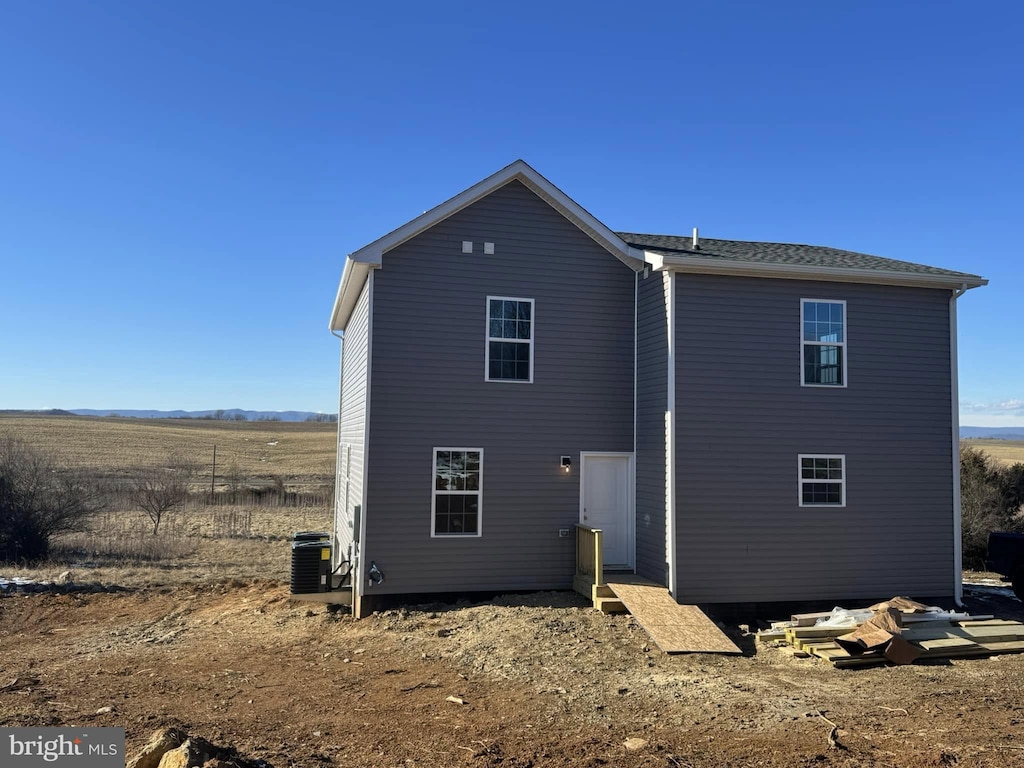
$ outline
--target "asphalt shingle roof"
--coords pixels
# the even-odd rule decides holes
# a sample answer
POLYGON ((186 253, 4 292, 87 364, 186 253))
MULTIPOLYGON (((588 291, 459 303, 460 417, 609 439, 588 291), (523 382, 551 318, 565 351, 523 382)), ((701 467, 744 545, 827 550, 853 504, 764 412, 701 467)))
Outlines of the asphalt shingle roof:
POLYGON ((683 256, 690 258, 761 264, 774 264, 897 272, 951 277, 978 278, 976 275, 828 247, 796 244, 727 240, 699 237, 699 250, 692 250, 692 236, 659 235, 617 232, 618 236, 632 246, 669 256, 683 256))

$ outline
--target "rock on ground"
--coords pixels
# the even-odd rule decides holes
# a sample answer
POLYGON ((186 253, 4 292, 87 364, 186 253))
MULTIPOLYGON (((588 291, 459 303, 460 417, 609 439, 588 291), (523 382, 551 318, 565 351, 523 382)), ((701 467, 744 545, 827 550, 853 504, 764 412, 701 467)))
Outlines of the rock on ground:
POLYGON ((187 739, 186 734, 177 728, 161 728, 154 733, 147 744, 143 747, 141 751, 127 762, 127 768, 159 768, 165 754, 181 746, 187 739))

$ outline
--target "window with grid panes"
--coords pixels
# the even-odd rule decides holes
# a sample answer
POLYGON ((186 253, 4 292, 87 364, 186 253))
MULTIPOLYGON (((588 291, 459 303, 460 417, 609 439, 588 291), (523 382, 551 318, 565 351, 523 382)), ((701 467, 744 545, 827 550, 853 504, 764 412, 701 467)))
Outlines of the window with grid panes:
POLYGON ((432 536, 481 536, 482 470, 483 449, 448 448, 434 448, 433 456, 432 536))
POLYGON ((533 374, 534 303, 532 299, 501 297, 487 297, 487 344, 485 356, 485 379, 489 381, 532 382, 533 374))
POLYGON ((845 455, 799 455, 799 506, 845 506, 845 455))
POLYGON ((801 383, 805 386, 834 386, 841 387, 846 385, 846 302, 803 299, 801 305, 801 383))

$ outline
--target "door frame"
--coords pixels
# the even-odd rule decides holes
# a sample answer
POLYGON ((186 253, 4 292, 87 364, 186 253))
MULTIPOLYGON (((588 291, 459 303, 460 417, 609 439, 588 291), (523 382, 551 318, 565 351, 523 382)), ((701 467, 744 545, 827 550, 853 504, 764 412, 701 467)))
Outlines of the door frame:
POLYGON ((626 553, 629 561, 625 565, 627 569, 635 573, 636 565, 636 504, 635 481, 635 454, 631 452, 591 451, 580 451, 579 523, 585 526, 584 515, 584 503, 586 463, 587 458, 628 458, 627 494, 628 506, 626 525, 627 531, 626 553))

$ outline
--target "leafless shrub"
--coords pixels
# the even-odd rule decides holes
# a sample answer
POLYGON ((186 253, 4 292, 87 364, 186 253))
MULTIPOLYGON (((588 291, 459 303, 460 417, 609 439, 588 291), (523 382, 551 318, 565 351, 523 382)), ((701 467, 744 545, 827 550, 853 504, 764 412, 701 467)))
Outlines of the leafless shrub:
POLYGON ((48 557, 51 539, 58 534, 85 530, 89 519, 102 505, 102 492, 97 485, 49 455, 13 437, 0 438, 0 562, 37 562, 48 557))

